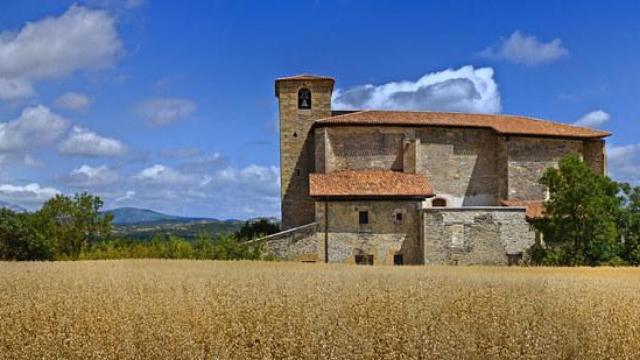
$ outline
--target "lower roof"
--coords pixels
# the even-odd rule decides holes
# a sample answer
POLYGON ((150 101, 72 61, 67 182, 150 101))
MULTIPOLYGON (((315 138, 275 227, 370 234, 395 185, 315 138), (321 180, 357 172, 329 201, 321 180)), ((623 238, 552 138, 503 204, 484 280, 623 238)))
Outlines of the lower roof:
POLYGON ((432 187, 423 175, 406 173, 387 170, 344 170, 325 174, 321 173, 313 173, 309 175, 310 189, 310 196, 314 197, 333 198, 382 198, 386 197, 405 198, 426 198, 434 195, 432 187))
POLYGON ((315 127, 334 126, 370 126, 374 125, 387 126, 434 126, 490 128, 499 134, 508 135, 522 135, 590 139, 597 139, 609 136, 609 132, 559 123, 550 121, 512 115, 482 114, 443 112, 380 111, 367 110, 345 113, 317 120, 313 123, 315 127))

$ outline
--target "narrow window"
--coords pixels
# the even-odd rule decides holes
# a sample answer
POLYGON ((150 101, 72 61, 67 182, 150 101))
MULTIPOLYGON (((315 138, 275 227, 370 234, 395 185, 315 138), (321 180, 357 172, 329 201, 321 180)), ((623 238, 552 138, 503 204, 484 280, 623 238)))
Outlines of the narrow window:
POLYGON ((298 109, 311 109, 312 102, 311 93, 309 89, 305 88, 301 88, 298 92, 298 109))
POLYGON ((432 200, 432 206, 435 207, 446 207, 447 205, 447 203, 445 199, 441 198, 436 198, 432 200))
POLYGON ((395 254, 393 258, 394 264, 395 265, 403 265, 403 255, 401 254, 395 254))
POLYGON ((397 212, 395 215, 395 223, 398 224, 402 224, 403 218, 403 214, 401 212, 397 212))
POLYGON ((300 176, 300 172, 301 174, 300 170, 301 169, 296 169, 296 176, 300 176))
POLYGON ((364 225, 369 224, 369 216, 368 211, 359 211, 359 223, 360 225, 364 225))
POLYGON ((360 255, 355 255, 355 263, 358 265, 373 265, 374 262, 373 255, 369 254, 358 254, 360 255))

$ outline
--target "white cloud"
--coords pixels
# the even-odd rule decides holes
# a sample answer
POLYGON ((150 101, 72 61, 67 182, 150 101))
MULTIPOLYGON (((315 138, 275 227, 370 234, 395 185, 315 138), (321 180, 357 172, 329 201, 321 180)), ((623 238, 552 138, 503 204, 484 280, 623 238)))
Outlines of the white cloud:
POLYGON ((0 184, 0 198, 6 201, 24 206, 32 209, 60 193, 60 191, 51 187, 42 187, 36 183, 32 183, 21 186, 9 184, 0 184))
POLYGON ((166 165, 156 164, 140 171, 123 182, 116 182, 122 190, 107 198, 107 206, 133 206, 144 207, 170 213, 194 216, 210 216, 222 218, 246 218, 259 215, 264 216, 279 215, 280 198, 279 193, 279 168, 271 166, 250 165, 242 168, 229 166, 222 169, 215 170, 199 168, 181 171, 166 165))
POLYGON ((98 187, 114 183, 118 179, 118 175, 116 172, 105 165, 94 167, 85 164, 71 171, 66 180, 67 184, 77 187, 98 187))
POLYGON ((620 181, 630 182, 640 186, 640 144, 628 144, 626 145, 607 145, 607 166, 609 174, 615 179, 620 181))
POLYGON ((0 77, 0 100, 13 100, 22 98, 26 98, 30 97, 34 95, 34 91, 31 84, 27 81, 22 79, 8 79, 0 77))
POLYGON ((118 203, 123 202, 130 200, 132 200, 135 198, 136 192, 131 190, 129 190, 123 195, 116 198, 115 198, 114 202, 118 203))
POLYGON ((363 85, 345 89, 336 90, 332 99, 333 107, 337 109, 367 109, 410 110, 455 111, 463 112, 496 113, 501 110, 501 100, 498 86, 493 77, 494 73, 493 68, 480 68, 476 69, 472 66, 465 66, 458 69, 448 69, 443 71, 427 74, 415 81, 392 82, 380 85, 363 85))
POLYGON ((602 110, 595 110, 583 115, 573 125, 579 126, 597 128, 610 120, 611 116, 606 112, 602 110))
POLYGON ((515 31, 509 38, 504 38, 496 45, 487 48, 479 53, 479 56, 491 59, 498 59, 505 60, 520 64, 531 66, 552 62, 568 55, 569 51, 562 45, 562 41, 558 38, 546 43, 540 41, 534 36, 524 34, 519 31, 515 31))
POLYGON ((4 152, 23 151, 27 149, 49 144, 59 138, 65 130, 67 126, 67 120, 53 113, 47 108, 41 105, 25 108, 17 119, 12 120, 5 123, 0 123, 0 152, 4 152))
POLYGON ((182 164, 180 165, 179 169, 187 172, 206 173, 221 167, 225 163, 225 159, 223 158, 221 154, 216 152, 208 155, 203 154, 198 156, 194 156, 188 159, 182 164))
POLYGON ((197 182, 193 176, 185 175, 167 166, 157 164, 144 169, 134 176, 134 179, 142 183, 150 185, 180 185, 195 184, 197 182))
POLYGON ((98 69, 111 66, 121 48, 121 42, 118 36, 114 19, 106 11, 89 9, 81 6, 72 5, 65 13, 58 17, 49 17, 39 21, 26 23, 20 31, 16 33, 6 32, 0 33, 0 77, 11 79, 20 78, 27 78, 31 79, 40 78, 60 77, 82 69, 98 69))
POLYGON ((123 47, 117 31, 114 17, 109 15, 106 11, 90 9, 73 4, 65 13, 57 17, 49 17, 33 22, 28 22, 18 31, 0 31, 0 99, 14 99, 33 95, 32 82, 39 79, 64 77, 76 71, 107 68, 112 65, 123 47))
POLYGON ((151 125, 161 126, 170 124, 188 117, 196 110, 196 106, 194 102, 188 99, 170 98, 158 98, 145 101, 138 106, 136 113, 143 118, 151 125))
POLYGON ((57 98, 54 103, 55 106, 61 108, 69 110, 80 110, 88 107, 91 103, 91 99, 87 96, 83 94, 74 92, 66 92, 57 98))
POLYGON ((74 126, 66 139, 59 144, 58 149, 59 153, 65 155, 76 155, 93 157, 106 156, 119 156, 124 154, 126 150, 124 145, 118 140, 111 138, 101 136, 85 128, 78 126, 74 126))

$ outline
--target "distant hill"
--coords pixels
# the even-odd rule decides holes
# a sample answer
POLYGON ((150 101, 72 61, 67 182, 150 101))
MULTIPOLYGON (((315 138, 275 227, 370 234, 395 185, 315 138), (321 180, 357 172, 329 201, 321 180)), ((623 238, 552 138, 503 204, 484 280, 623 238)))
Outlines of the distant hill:
POLYGON ((150 224, 157 223, 182 223, 193 222, 214 221, 218 221, 220 220, 209 218, 205 218, 185 217, 165 214, 151 210, 131 207, 123 207, 105 211, 102 213, 111 213, 113 216, 113 224, 118 225, 150 224))
MULTIPOLYGON (((162 213, 151 210, 131 207, 123 207, 105 211, 102 213, 109 213, 113 214, 114 234, 118 236, 129 239, 144 240, 148 240, 158 235, 175 235, 190 240, 195 239, 199 233, 207 233, 211 235, 215 235, 221 233, 234 233, 240 230, 245 221, 232 219, 226 220, 221 220, 213 218, 191 217, 175 216, 162 213)), ((280 221, 275 218, 267 218, 268 222, 277 223, 280 221)), ((247 220, 251 222, 257 221, 263 218, 258 218, 247 220)))
POLYGON ((28 211, 24 208, 18 205, 12 204, 4 201, 0 201, 0 208, 5 208, 18 213, 26 212, 28 211))

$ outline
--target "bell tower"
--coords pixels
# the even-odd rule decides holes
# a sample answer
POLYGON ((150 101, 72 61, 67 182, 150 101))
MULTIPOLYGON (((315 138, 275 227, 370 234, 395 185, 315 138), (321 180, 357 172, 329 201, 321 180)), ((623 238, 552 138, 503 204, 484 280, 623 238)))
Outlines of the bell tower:
POLYGON ((309 133, 315 120, 331 116, 331 98, 335 79, 328 77, 304 74, 295 76, 280 78, 275 81, 275 94, 279 101, 280 143, 281 195, 282 226, 283 230, 315 222, 315 205, 313 200, 309 195, 309 173, 314 172, 314 135, 309 133))

